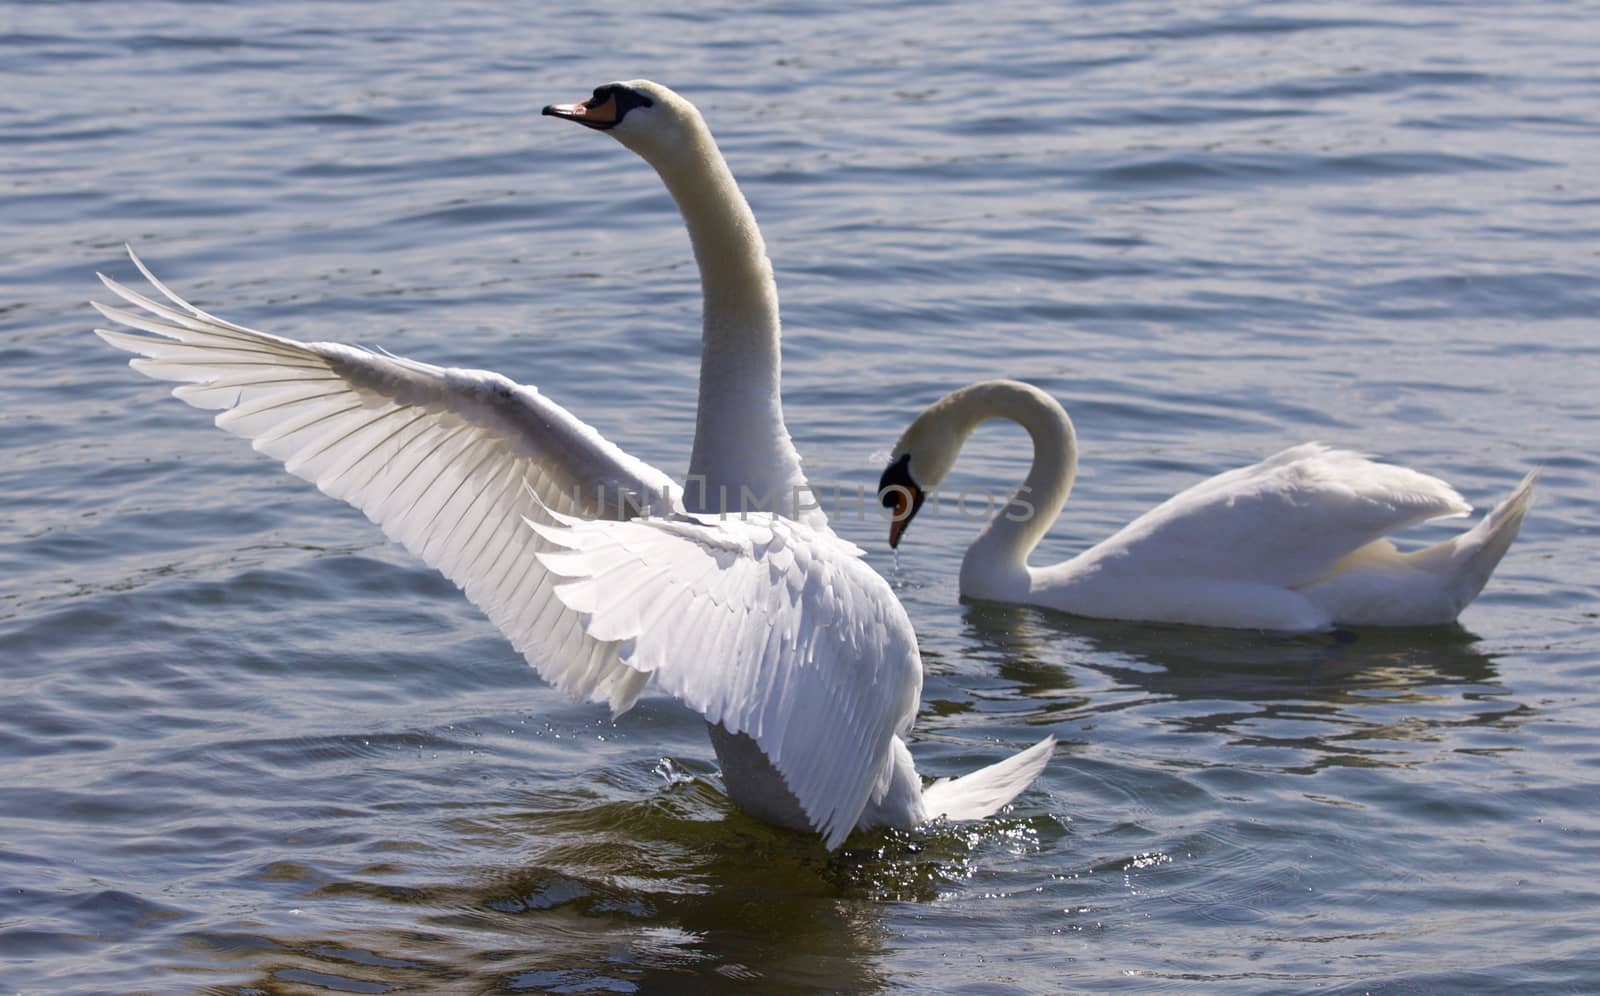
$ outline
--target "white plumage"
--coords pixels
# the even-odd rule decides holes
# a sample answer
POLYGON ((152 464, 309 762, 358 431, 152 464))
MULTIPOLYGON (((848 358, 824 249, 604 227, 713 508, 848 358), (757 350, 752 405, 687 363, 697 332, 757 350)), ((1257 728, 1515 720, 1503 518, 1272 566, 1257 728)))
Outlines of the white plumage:
MULTIPOLYGON (((160 302, 102 276, 105 287, 139 310, 95 305, 111 321, 141 332, 96 330, 112 346, 140 355, 131 365, 151 377, 181 382, 173 393, 196 407, 222 409, 215 421, 326 493, 358 507, 392 538, 460 586, 544 678, 570 696, 626 711, 651 681, 706 717, 731 799, 759 818, 820 833, 831 849, 857 826, 912 826, 932 816, 974 820, 991 814, 1028 786, 1049 758, 1053 737, 999 764, 923 790, 902 737, 915 720, 922 666, 909 620, 887 584, 859 559, 862 551, 834 536, 814 506, 784 517, 695 514, 669 476, 626 453, 534 389, 492 372, 441 367, 334 343, 306 343, 245 328, 196 309, 167 288, 135 257, 136 265, 166 300, 160 302)), ((639 81, 602 87, 588 103, 554 109, 566 116, 592 115, 657 166, 685 212, 708 294, 699 419, 691 470, 717 485, 781 495, 805 485, 778 399, 776 296, 754 221, 696 110, 665 87, 639 81)))
POLYGON ((564 579, 553 590, 567 608, 582 615, 589 636, 616 643, 618 659, 703 715, 707 721, 753 738, 780 773, 812 824, 835 846, 855 824, 874 789, 887 785, 895 736, 907 733, 915 718, 922 678, 920 660, 909 621, 885 581, 863 562, 855 546, 791 520, 755 512, 746 518, 680 515, 627 521, 596 521, 552 514, 552 524, 529 520, 534 529, 559 550, 538 555, 543 567, 564 579))
MULTIPOLYGON (((989 418, 1008 418, 1026 427, 1032 438, 1035 456, 1022 489, 970 546, 962 562, 961 593, 972 598, 1039 605, 1090 617, 1297 631, 1348 625, 1425 625, 1451 622, 1479 592, 1515 537, 1531 501, 1534 473, 1473 529, 1434 546, 1402 554, 1387 537, 1394 530, 1435 517, 1467 515, 1472 508, 1447 483, 1423 473, 1317 443, 1297 445, 1253 465, 1218 474, 1177 494, 1096 545, 1061 563, 1033 568, 1026 560, 1067 502, 1077 469, 1076 435, 1068 415, 1053 398, 1027 383, 990 380, 952 392, 922 412, 900 438, 883 481, 917 493, 938 487, 976 425, 989 418)), ((890 532, 896 545, 915 507, 907 503, 890 532)))
POLYGON ((225 409, 214 420, 219 427, 252 440, 255 449, 281 461, 288 471, 360 509, 388 535, 459 586, 530 660, 539 660, 542 677, 574 698, 609 702, 616 712, 630 707, 643 685, 642 677, 612 663, 615 649, 588 635, 554 595, 554 579, 537 561, 544 544, 525 526, 524 517, 540 514, 528 491, 550 509, 593 515, 616 514, 617 504, 607 496, 626 494, 653 515, 682 511, 678 487, 668 476, 629 456, 542 394, 491 372, 444 368, 335 343, 302 343, 235 325, 187 305, 133 258, 143 273, 176 307, 165 306, 102 275, 106 287, 147 314, 96 304, 106 318, 156 336, 97 329, 106 342, 142 356, 129 365, 151 377, 184 382, 173 394, 196 407, 225 409))

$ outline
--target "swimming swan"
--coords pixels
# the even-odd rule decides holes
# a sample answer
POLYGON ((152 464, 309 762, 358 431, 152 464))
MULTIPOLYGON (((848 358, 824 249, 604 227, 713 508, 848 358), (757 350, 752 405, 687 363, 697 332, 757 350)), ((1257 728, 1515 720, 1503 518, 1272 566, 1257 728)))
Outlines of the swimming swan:
POLYGON ((1022 382, 998 380, 978 383, 950 393, 920 414, 899 438, 880 483, 882 502, 893 511, 889 540, 895 548, 926 497, 946 476, 974 427, 992 417, 1020 422, 1033 439, 1034 457, 1024 485, 968 549, 960 572, 960 594, 977 599, 1037 605, 1099 618, 1292 631, 1322 630, 1334 625, 1410 626, 1449 623, 1476 596, 1515 537, 1531 501, 1535 472, 1475 527, 1445 542, 1409 553, 1399 553, 1386 534, 1406 525, 1441 516, 1467 515, 1471 508, 1452 487, 1434 477, 1313 442, 1294 446, 1254 465, 1219 474, 1177 494, 1097 545, 1065 562, 1035 569, 1026 560, 1067 502, 1077 469, 1076 435, 1065 410, 1047 393, 1022 382))
MULTIPOLYGON (((493 372, 442 367, 335 343, 304 343, 235 325, 189 305, 133 258, 165 303, 100 276, 106 287, 137 310, 95 304, 107 319, 140 332, 96 330, 107 343, 140 355, 130 365, 153 378, 183 382, 172 393, 196 407, 222 409, 215 421, 326 493, 358 507, 397 541, 462 588, 546 680, 574 699, 608 703, 614 715, 627 711, 650 681, 705 716, 731 801, 760 819, 818 833, 832 850, 856 827, 916 825, 933 816, 976 820, 997 811, 1031 783, 1051 756, 1053 738, 964 777, 922 786, 903 738, 915 719, 923 672, 910 622, 887 584, 816 514, 727 516, 696 514, 669 476, 624 452, 536 390, 493 372)), ((655 166, 682 207, 703 277, 705 324, 699 418, 690 469, 710 482, 769 490, 804 483, 778 398, 778 326, 771 274, 754 221, 697 111, 665 87, 638 81, 600 87, 588 101, 546 109, 616 135, 655 166)))

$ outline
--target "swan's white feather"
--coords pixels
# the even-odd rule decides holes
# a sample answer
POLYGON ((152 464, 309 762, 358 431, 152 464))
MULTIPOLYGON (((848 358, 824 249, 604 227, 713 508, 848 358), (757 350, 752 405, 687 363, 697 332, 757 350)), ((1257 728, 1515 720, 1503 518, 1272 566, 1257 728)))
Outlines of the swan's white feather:
MULTIPOLYGON (((138 355, 131 365, 154 377, 181 382, 173 394, 198 407, 221 409, 215 421, 324 491, 361 509, 394 539, 459 585, 546 680, 574 698, 608 702, 615 714, 629 709, 650 681, 727 731, 751 738, 828 847, 837 847, 858 824, 911 826, 925 817, 919 780, 900 735, 911 728, 920 694, 921 664, 910 622, 888 584, 861 560, 862 551, 826 528, 762 513, 724 517, 687 514, 670 477, 624 453, 541 393, 492 372, 441 367, 339 344, 305 343, 228 323, 192 306, 151 277, 171 307, 101 276, 107 288, 142 311, 95 305, 107 318, 144 333, 96 330, 109 344, 138 355)), ((963 779, 965 819, 989 814, 1027 787, 1048 755, 1035 748, 1024 763, 992 766, 963 779)))
POLYGON ((1214 475, 1167 500, 1070 560, 1035 568, 1026 560, 1067 501, 1077 469, 1077 443, 1070 417, 1050 395, 1022 382, 984 381, 952 392, 924 410, 901 437, 891 464, 924 489, 937 487, 975 426, 987 418, 1010 418, 1025 426, 1035 442, 1034 460, 1021 491, 1032 514, 1015 518, 1005 509, 968 549, 961 570, 961 592, 968 597, 1040 605, 1092 617, 1299 631, 1347 625, 1424 625, 1450 622, 1476 596, 1517 533, 1532 498, 1532 474, 1475 529, 1423 550, 1402 554, 1387 537, 1393 531, 1430 518, 1467 515, 1471 508, 1451 486, 1430 475, 1315 442, 1294 446, 1249 466, 1214 475))
POLYGON ((548 571, 568 579, 554 589, 568 608, 581 613, 589 637, 616 645, 620 658, 715 723, 755 739, 831 849, 855 826, 872 793, 886 778, 892 738, 912 725, 921 688, 921 665, 910 624, 886 582, 859 559, 860 549, 802 523, 754 512, 747 517, 680 516, 622 521, 529 522, 552 547, 538 558, 548 571))
MULTIPOLYGON (((858 559, 861 551, 833 537, 819 506, 800 499, 809 489, 781 413, 778 298, 759 229, 699 112, 667 87, 638 79, 595 90, 596 107, 607 106, 620 87, 640 98, 607 132, 651 162, 678 204, 698 262, 704 296, 700 398, 690 470, 696 512, 717 512, 750 499, 804 523, 755 516, 725 522, 690 519, 670 478, 621 451, 535 390, 490 372, 446 368, 334 343, 306 343, 245 328, 194 308, 133 259, 164 302, 101 278, 131 308, 98 306, 106 317, 137 332, 101 330, 108 344, 140 355, 131 365, 152 377, 179 382, 173 394, 194 406, 221 410, 216 422, 327 492, 360 508, 395 539, 461 586, 541 674, 566 693, 627 710, 651 679, 706 715, 730 798, 754 814, 782 825, 820 829, 831 848, 855 826, 913 826, 925 817, 920 779, 898 731, 909 727, 920 687, 920 668, 909 623, 889 587, 858 559)), ((1001 765, 1002 775, 969 775, 965 786, 998 807, 1026 786, 1001 765)), ((587 104, 546 107, 546 113, 580 119, 587 104)))
POLYGON ((1362 454, 1313 442, 1288 448, 1256 464, 1222 473, 1185 490, 1140 516, 1073 562, 1077 571, 1099 565, 1109 572, 1147 572, 1297 588, 1326 577, 1336 564, 1353 551, 1406 526, 1432 518, 1468 514, 1472 507, 1446 482, 1409 468, 1375 462, 1362 454))
POLYGON ((957 820, 982 819, 997 812, 1037 778, 1050 759, 1056 742, 1053 736, 1049 736, 1025 750, 964 776, 938 780, 923 789, 923 803, 929 816, 957 820))
POLYGON ((253 441, 253 445, 326 493, 358 507, 395 540, 455 582, 499 627, 546 680, 576 698, 609 702, 618 712, 631 705, 641 685, 612 649, 585 635, 579 621, 560 601, 538 556, 545 544, 522 523, 548 517, 550 510, 605 517, 633 507, 614 498, 626 492, 657 515, 681 511, 677 488, 665 474, 629 456, 539 392, 492 372, 440 367, 332 343, 305 343, 236 325, 194 308, 155 279, 135 256, 136 264, 171 303, 170 307, 102 276, 106 287, 142 312, 96 305, 107 318, 148 334, 96 330, 111 345, 140 355, 131 365, 150 376, 183 382, 173 393, 196 407, 221 408, 216 425, 253 441))

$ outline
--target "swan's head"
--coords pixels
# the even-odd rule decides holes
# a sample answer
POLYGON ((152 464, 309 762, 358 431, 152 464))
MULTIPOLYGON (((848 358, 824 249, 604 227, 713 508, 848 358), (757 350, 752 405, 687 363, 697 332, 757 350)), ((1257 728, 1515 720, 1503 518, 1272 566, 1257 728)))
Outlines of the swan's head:
MULTIPOLYGON (((1025 426, 1036 444, 1057 455, 1069 479, 1076 465, 1075 442, 1067 413, 1050 395, 1032 385, 1012 380, 989 380, 952 391, 923 411, 900 436, 879 484, 880 502, 892 512, 889 541, 894 548, 926 499, 947 477, 967 439, 981 422, 991 418, 1009 419, 1025 426)), ((1052 522, 1059 506, 1039 521, 1052 522)))
POLYGON ((906 429, 895 446, 888 465, 880 477, 879 496, 881 504, 891 512, 889 544, 896 549, 906 529, 923 505, 927 495, 941 484, 953 466, 961 444, 970 430, 960 433, 952 440, 946 406, 941 402, 927 409, 906 429))
POLYGON ((647 79, 608 83, 596 88, 589 99, 576 103, 547 105, 541 113, 573 121, 596 130, 605 131, 636 153, 654 163, 674 150, 690 144, 706 130, 703 120, 692 104, 668 88, 647 79))
POLYGON ((912 475, 909 469, 911 454, 907 452, 898 455, 888 466, 880 477, 879 494, 881 504, 890 511, 889 541, 891 548, 897 548, 902 535, 925 501, 926 495, 925 491, 912 475))

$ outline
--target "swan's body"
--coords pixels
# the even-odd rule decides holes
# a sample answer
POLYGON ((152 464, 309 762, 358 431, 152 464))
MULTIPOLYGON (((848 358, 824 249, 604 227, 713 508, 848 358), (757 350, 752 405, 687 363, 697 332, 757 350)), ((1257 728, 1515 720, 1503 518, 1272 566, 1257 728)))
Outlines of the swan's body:
POLYGON ((776 295, 758 231, 698 112, 666 88, 640 81, 603 87, 586 103, 546 109, 612 132, 656 166, 683 209, 706 287, 704 366, 692 470, 710 485, 684 493, 667 475, 621 450, 537 391, 492 372, 446 368, 334 343, 305 343, 236 326, 187 304, 134 261, 170 305, 102 278, 108 288, 140 311, 96 305, 110 320, 151 335, 98 329, 107 343, 142 356, 131 365, 151 377, 182 382, 173 394, 196 407, 223 409, 215 421, 324 491, 361 509, 395 539, 461 587, 545 679, 575 699, 609 703, 614 715, 629 709, 650 680, 707 718, 732 800, 760 818, 820 833, 832 849, 856 826, 912 826, 932 816, 981 819, 1010 801, 1043 770, 1053 739, 968 776, 923 788, 903 740, 915 717, 923 672, 910 622, 887 584, 859 559, 861 551, 834 536, 817 509, 778 506, 800 515, 711 515, 721 487, 773 496, 805 486, 779 403, 776 295))
POLYGON ((1225 472, 1187 489, 1138 518, 1106 540, 1062 563, 1034 568, 1026 560, 1065 504, 1077 470, 1076 436, 1067 414, 1050 395, 1016 381, 989 381, 953 392, 925 410, 901 436, 883 480, 885 505, 898 506, 890 540, 895 546, 926 491, 938 487, 973 429, 989 417, 1015 420, 1031 433, 1035 455, 1024 486, 968 549, 961 569, 960 593, 976 599, 1039 605, 1088 617, 1305 632, 1343 625, 1405 626, 1449 623, 1476 596, 1515 537, 1531 500, 1533 474, 1474 528, 1429 548, 1402 554, 1386 536, 1402 526, 1441 516, 1467 515, 1471 508, 1452 487, 1434 477, 1312 442, 1289 448, 1255 465, 1225 472))

